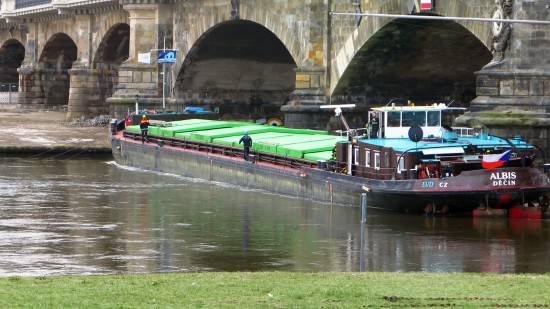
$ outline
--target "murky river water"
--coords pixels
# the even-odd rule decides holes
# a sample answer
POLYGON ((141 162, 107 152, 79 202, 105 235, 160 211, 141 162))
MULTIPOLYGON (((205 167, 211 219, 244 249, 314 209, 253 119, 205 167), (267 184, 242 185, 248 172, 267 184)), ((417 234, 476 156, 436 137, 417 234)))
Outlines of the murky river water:
POLYGON ((369 209, 367 223, 361 226, 359 208, 333 206, 185 178, 124 168, 116 165, 109 157, 78 157, 69 158, 41 158, 0 157, 0 276, 72 275, 204 271, 249 271, 272 270, 299 271, 390 271, 540 273, 550 272, 550 221, 425 217, 369 209))

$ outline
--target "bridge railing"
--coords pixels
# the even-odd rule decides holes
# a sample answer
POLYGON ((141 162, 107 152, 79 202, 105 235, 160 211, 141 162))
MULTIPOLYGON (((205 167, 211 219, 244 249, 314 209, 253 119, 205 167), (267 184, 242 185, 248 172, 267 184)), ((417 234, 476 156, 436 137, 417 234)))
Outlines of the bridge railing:
POLYGON ((16 0, 15 3, 15 9, 17 9, 29 7, 46 4, 52 3, 52 0, 16 0))

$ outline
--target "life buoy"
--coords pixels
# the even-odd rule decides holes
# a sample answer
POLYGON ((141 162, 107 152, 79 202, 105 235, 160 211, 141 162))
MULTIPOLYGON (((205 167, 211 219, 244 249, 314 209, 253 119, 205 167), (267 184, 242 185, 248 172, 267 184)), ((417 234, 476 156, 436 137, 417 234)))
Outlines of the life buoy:
POLYGON ((283 126, 283 122, 280 118, 274 117, 270 117, 266 122, 267 125, 272 126, 283 126))

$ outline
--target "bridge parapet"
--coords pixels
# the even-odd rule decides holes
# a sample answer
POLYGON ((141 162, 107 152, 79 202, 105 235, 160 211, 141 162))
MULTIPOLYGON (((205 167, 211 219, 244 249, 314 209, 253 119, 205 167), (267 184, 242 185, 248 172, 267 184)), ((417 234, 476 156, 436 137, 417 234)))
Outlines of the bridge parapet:
POLYGON ((15 9, 27 8, 28 7, 52 3, 52 0, 15 0, 15 9))

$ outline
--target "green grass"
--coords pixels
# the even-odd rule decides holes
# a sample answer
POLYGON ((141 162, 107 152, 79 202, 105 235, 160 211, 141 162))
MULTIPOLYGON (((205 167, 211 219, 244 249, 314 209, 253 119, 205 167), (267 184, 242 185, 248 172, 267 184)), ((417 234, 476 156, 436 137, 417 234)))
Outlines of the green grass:
POLYGON ((385 273, 375 272, 353 273, 305 273, 267 272, 239 273, 205 273, 60 277, 12 277, 0 279, 0 308, 412 308, 546 308, 550 307, 550 275, 536 275, 532 274, 508 275, 473 273, 385 273))

